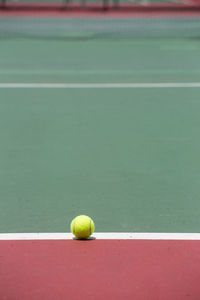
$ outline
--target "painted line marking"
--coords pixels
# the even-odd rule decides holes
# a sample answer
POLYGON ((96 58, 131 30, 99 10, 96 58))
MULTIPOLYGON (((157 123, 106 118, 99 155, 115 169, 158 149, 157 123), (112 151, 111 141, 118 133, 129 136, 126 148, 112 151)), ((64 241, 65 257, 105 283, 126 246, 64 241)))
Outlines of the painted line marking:
POLYGON ((6 88, 44 88, 48 89, 50 88, 54 88, 63 89, 61 88, 70 89, 92 89, 99 88, 97 89, 112 88, 200 88, 200 82, 187 82, 183 83, 0 83, 0 87, 1 89, 6 88))
MULTIPOLYGON (((99 239, 114 240, 118 239, 123 240, 200 240, 200 233, 139 233, 129 232, 131 233, 125 232, 107 232, 105 233, 101 232, 97 232, 92 235, 92 238, 99 239)), ((0 239, 1 241, 6 240, 69 240, 73 239, 73 237, 72 233, 1 233, 0 235, 0 239)))

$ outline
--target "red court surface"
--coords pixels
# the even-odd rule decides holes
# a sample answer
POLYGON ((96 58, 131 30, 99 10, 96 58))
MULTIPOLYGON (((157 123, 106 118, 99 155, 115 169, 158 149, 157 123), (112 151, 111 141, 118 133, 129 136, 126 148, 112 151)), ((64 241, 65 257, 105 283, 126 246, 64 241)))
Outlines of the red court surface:
POLYGON ((35 2, 29 3, 21 2, 17 3, 9 2, 4 5, 0 5, 0 17, 32 17, 30 16, 64 18, 69 17, 78 18, 82 17, 89 18, 131 18, 135 17, 139 18, 150 17, 174 17, 178 18, 189 17, 200 17, 200 0, 187 0, 179 3, 170 3, 166 2, 160 3, 147 2, 143 3, 120 3, 117 9, 110 3, 108 7, 109 9, 105 11, 101 9, 103 8, 102 3, 89 3, 83 7, 80 3, 76 3, 70 2, 68 5, 64 5, 61 1, 61 3, 49 3, 41 2, 39 3, 35 2))
POLYGON ((7 9, 0 9, 0 17, 12 18, 13 17, 34 17, 32 18, 38 17, 47 18, 51 17, 56 18, 87 18, 85 19, 92 18, 123 18, 127 19, 130 18, 161 18, 161 17, 168 18, 200 18, 200 9, 195 10, 191 11, 150 11, 141 10, 141 11, 129 9, 125 10, 122 9, 118 10, 109 10, 105 12, 101 10, 85 10, 81 11, 72 8, 67 10, 59 7, 40 8, 36 7, 20 7, 20 5, 13 6, 7 9))
POLYGON ((0 241, 0 300, 62 300, 66 299, 75 300, 98 300, 102 299, 117 300, 121 299, 132 300, 181 300, 185 299, 196 300, 200 299, 200 241, 138 240, 92 240, 88 241, 68 240, 40 240, 33 241, 0 241))

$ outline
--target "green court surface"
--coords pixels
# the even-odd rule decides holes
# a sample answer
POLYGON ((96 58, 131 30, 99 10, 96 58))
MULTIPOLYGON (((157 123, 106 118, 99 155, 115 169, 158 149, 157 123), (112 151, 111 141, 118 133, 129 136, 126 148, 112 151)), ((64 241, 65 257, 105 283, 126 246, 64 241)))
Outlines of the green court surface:
MULTIPOLYGON (((9 88, 0 88, 0 232, 66 232, 70 230, 69 223, 74 216, 84 213, 94 218, 97 232, 198 232, 200 227, 199 211, 200 207, 199 197, 200 165, 199 155, 200 147, 199 128, 200 88, 155 88, 98 88, 57 89, 9 88)), ((1 40, 0 53, 0 83, 166 83, 189 83, 200 81, 200 45, 197 27, 192 31, 196 36, 187 37, 187 32, 180 27, 182 37, 148 38, 106 38, 105 33, 101 38, 89 36, 76 38, 64 37, 64 31, 58 31, 58 39, 53 36, 34 36, 33 19, 18 20, 1 18, 0 23, 5 26, 0 35, 1 40), (27 36, 23 30, 28 28, 29 32, 27 36), (11 37, 9 29, 13 32, 11 37)), ((41 27, 48 25, 50 21, 41 19, 41 27)), ((64 20, 53 21, 62 28, 64 20)), ((198 18, 191 23, 199 26, 200 22, 198 18)))
POLYGON ((192 82, 200 80, 200 62, 199 58, 200 48, 200 44, 198 40, 176 40, 171 39, 157 40, 147 40, 103 41, 61 41, 24 39, 20 40, 12 39, 1 41, 0 70, 0 82, 79 82, 181 82, 192 82))
POLYGON ((68 223, 74 215, 81 213, 88 214, 94 217, 98 231, 179 232, 198 232, 200 225, 199 212, 199 152, 200 148, 199 131, 200 122, 199 115, 200 104, 199 99, 199 89, 166 89, 79 89, 75 90, 63 89, 1 89, 0 130, 1 143, 0 154, 0 232, 44 232, 69 231, 68 223))

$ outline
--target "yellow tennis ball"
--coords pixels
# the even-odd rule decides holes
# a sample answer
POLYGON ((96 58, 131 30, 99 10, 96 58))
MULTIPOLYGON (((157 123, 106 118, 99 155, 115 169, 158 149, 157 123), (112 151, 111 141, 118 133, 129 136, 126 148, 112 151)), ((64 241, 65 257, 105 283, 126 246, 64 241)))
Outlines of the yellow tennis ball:
POLYGON ((71 223, 71 231, 77 238, 82 239, 86 239, 94 232, 95 228, 95 226, 93 220, 89 217, 85 215, 80 215, 73 219, 71 223))

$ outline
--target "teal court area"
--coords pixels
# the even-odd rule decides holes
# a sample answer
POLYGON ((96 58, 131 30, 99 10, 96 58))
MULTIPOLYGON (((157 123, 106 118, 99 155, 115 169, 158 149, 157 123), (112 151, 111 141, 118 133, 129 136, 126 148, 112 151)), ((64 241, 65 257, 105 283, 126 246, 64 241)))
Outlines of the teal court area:
POLYGON ((75 215, 80 212, 94 216, 98 231, 106 231, 173 232, 198 232, 199 226, 199 125, 199 88, 167 88, 125 89, 114 88, 88 89, 53 89, 10 88, 1 90, 0 126, 1 130, 1 213, 0 223, 1 232, 57 232, 70 231, 67 223, 75 215))

